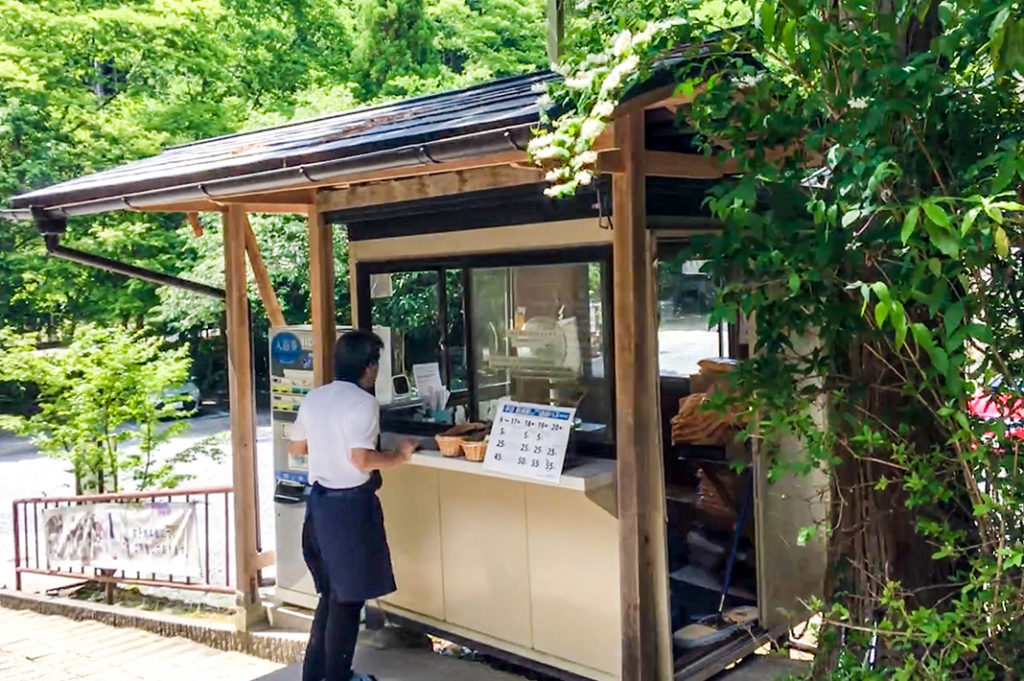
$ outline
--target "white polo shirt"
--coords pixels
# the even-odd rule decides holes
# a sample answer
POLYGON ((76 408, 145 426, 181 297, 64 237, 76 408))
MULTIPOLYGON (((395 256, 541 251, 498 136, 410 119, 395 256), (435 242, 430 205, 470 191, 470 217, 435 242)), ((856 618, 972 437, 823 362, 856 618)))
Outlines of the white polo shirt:
POLYGON ((322 486, 332 488, 351 488, 364 484, 369 478, 371 473, 359 469, 350 462, 352 448, 376 449, 379 432, 379 406, 374 396, 351 382, 335 381, 310 391, 303 399, 290 435, 292 441, 306 441, 308 447, 309 483, 319 482, 322 486))

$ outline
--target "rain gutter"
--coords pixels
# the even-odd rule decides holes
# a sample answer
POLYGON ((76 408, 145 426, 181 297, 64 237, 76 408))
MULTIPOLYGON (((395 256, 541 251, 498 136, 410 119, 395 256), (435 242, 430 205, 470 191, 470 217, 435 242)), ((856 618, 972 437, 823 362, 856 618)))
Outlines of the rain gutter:
POLYGON ((535 123, 520 125, 420 144, 373 152, 351 157, 304 164, 195 183, 182 184, 150 191, 126 193, 115 196, 75 202, 75 197, 83 195, 81 191, 57 192, 51 195, 17 197, 12 201, 16 209, 0 211, 0 217, 18 220, 29 219, 41 209, 51 218, 67 218, 120 210, 136 210, 196 201, 224 199, 234 196, 300 187, 304 185, 340 181, 353 174, 437 165, 482 155, 513 151, 525 151, 535 123), (49 205, 30 205, 34 199, 53 203, 49 205))
POLYGON ((66 227, 66 218, 54 218, 37 211, 35 217, 36 225, 44 239, 48 255, 116 274, 157 284, 179 288, 198 294, 224 300, 226 296, 224 290, 105 257, 66 247, 60 245, 59 240, 66 227))

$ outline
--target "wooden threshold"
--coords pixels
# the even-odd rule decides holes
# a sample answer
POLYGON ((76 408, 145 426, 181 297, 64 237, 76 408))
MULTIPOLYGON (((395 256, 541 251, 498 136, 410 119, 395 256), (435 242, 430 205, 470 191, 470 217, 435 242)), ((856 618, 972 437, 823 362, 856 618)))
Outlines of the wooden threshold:
POLYGON ((740 632, 733 638, 716 645, 709 645, 707 653, 688 662, 674 671, 673 681, 706 681, 719 674, 728 666, 751 655, 759 648, 770 642, 774 637, 768 632, 760 628, 756 628, 748 632, 740 632))

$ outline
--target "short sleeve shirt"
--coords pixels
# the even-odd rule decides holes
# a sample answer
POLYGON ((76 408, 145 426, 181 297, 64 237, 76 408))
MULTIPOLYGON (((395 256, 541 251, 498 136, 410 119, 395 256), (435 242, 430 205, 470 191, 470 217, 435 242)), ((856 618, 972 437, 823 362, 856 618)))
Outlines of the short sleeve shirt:
POLYGON ((292 441, 306 440, 308 448, 309 483, 319 482, 322 486, 335 489, 358 487, 369 479, 370 473, 354 466, 351 461, 351 450, 355 448, 376 449, 379 432, 379 406, 374 396, 357 385, 349 382, 336 381, 312 390, 303 399, 290 435, 292 441))

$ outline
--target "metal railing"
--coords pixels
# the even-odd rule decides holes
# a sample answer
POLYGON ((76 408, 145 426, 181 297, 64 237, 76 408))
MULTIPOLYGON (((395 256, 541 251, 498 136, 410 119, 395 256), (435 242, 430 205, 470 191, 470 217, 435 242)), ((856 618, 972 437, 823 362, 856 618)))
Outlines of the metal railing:
POLYGON ((13 521, 15 584, 17 591, 22 589, 23 574, 34 574, 96 582, 108 585, 108 595, 115 584, 170 588, 229 594, 235 593, 232 577, 232 486, 224 486, 140 492, 15 499, 12 506, 13 521), (202 578, 184 577, 168 574, 89 568, 52 567, 46 553, 45 541, 40 531, 40 518, 47 509, 94 503, 160 503, 165 502, 193 502, 197 504, 197 524, 202 555, 202 578))

